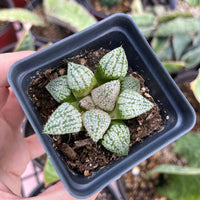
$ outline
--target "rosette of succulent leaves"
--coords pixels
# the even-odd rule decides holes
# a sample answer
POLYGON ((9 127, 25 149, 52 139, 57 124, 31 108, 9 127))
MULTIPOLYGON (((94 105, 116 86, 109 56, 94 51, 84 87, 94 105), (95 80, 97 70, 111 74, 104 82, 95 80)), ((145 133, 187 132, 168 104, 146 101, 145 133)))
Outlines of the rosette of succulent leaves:
POLYGON ((76 133, 85 129, 94 142, 100 142, 107 150, 120 155, 128 155, 130 139, 130 134, 129 127, 122 121, 134 118, 150 110, 155 105, 140 94, 140 84, 138 79, 130 76, 126 76, 128 68, 128 61, 123 47, 118 47, 108 53, 100 60, 95 75, 88 67, 78 64, 68 62, 68 68, 67 75, 63 75, 54 79, 46 85, 46 88, 56 101, 61 103, 58 107, 52 114, 44 126, 43 133, 47 134, 58 135, 76 133))

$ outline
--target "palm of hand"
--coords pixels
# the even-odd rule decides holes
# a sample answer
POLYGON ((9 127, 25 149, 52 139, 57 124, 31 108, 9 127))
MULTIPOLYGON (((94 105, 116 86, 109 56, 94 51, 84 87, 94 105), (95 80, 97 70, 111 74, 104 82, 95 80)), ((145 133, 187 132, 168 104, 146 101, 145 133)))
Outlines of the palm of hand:
POLYGON ((6 88, 2 88, 0 91, 2 96, 4 96, 4 102, 0 103, 4 104, 0 112, 0 153, 0 173, 10 177, 4 180, 6 185, 8 185, 11 190, 18 194, 20 193, 20 176, 24 171, 27 164, 31 158, 27 148, 27 144, 20 133, 20 125, 23 119, 24 115, 13 93, 10 89, 6 88), (17 184, 13 184, 14 181, 17 184))

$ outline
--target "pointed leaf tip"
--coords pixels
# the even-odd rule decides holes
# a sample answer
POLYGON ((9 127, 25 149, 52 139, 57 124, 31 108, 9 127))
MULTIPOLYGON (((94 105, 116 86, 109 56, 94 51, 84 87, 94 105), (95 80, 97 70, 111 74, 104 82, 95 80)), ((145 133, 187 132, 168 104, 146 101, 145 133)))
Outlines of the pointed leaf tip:
POLYGON ((84 126, 86 129, 88 133, 93 140, 95 142, 96 142, 101 139, 108 128, 110 124, 111 120, 110 115, 105 112, 101 110, 96 109, 92 109, 94 110, 86 111, 83 115, 83 122, 84 126))
POLYGON ((119 96, 116 109, 118 109, 118 119, 131 119, 136 117, 150 110, 154 105, 148 100, 138 93, 132 90, 128 89, 126 90, 124 90, 119 96))
POLYGON ((82 124, 81 113, 73 106, 70 103, 66 102, 62 104, 52 113, 52 114, 45 125, 44 128, 43 132, 47 134, 58 135, 60 135, 70 133, 79 132, 82 128, 82 124))
POLYGON ((76 98, 80 98, 85 96, 89 94, 92 89, 97 85, 97 82, 95 77, 92 71, 88 68, 82 65, 77 64, 70 62, 68 62, 68 75, 67 75, 69 87, 72 91, 76 98))
POLYGON ((95 75, 99 80, 112 80, 121 79, 126 76, 128 68, 128 63, 126 55, 124 49, 121 47, 119 47, 115 49, 106 54, 100 61, 98 66, 97 71, 95 75))
POLYGON ((110 126, 109 128, 104 135, 102 141, 101 139, 101 144, 108 150, 112 152, 116 153, 120 155, 128 155, 130 139, 130 133, 129 129, 123 122, 119 121, 113 121, 110 126))
POLYGON ((71 99, 73 99, 73 95, 68 85, 68 82, 67 75, 63 75, 63 76, 58 77, 54 79, 46 85, 46 88, 48 91, 57 102, 61 103, 65 101, 67 101, 71 99))
POLYGON ((106 111, 111 111, 114 109, 116 102, 117 99, 120 91, 120 82, 119 80, 115 80, 106 83, 96 88, 91 91, 91 95, 94 103, 96 105, 100 108, 106 111))
POLYGON ((127 89, 131 89, 137 92, 140 92, 140 83, 138 79, 134 77, 125 77, 121 82, 121 91, 123 91, 127 89))

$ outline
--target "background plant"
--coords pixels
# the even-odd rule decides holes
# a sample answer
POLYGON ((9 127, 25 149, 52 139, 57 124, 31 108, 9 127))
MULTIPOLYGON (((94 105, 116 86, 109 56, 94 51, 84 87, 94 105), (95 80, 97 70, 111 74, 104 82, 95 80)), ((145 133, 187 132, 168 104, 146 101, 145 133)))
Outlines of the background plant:
MULTIPOLYGON (((43 0, 43 4, 46 20, 48 20, 52 23, 65 27, 75 32, 82 30, 96 23, 96 19, 82 6, 74 1, 62 0, 43 0)), ((4 9, 0 10, 0 21, 8 21, 15 22, 17 21, 24 24, 29 24, 37 26, 45 26, 45 24, 44 20, 35 13, 26 9, 17 8, 14 8, 10 9, 4 9)))

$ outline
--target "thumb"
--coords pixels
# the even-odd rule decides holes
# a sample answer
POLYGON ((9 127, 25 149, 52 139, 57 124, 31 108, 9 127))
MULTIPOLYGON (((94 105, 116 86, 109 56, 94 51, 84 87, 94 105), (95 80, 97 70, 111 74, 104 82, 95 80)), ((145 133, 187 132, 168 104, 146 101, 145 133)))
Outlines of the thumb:
MULTIPOLYGON (((62 183, 60 182, 58 182, 58 183, 53 186, 52 186, 45 191, 41 194, 38 196, 27 199, 28 200, 56 200, 54 199, 63 200, 80 200, 76 198, 71 196, 64 187, 62 183)), ((95 200, 98 194, 97 192, 96 194, 91 197, 90 197, 86 200, 95 200)))

